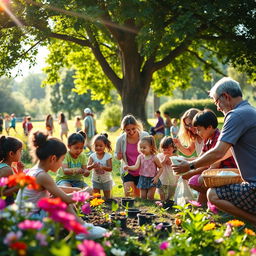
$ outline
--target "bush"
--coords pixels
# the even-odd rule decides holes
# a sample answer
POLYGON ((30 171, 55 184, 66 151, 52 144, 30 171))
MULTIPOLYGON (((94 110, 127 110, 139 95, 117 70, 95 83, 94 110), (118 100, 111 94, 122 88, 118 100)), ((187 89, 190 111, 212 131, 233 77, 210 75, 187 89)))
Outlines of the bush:
POLYGON ((169 101, 161 105, 160 108, 161 113, 166 112, 166 111, 170 113, 171 118, 180 118, 185 111, 191 108, 197 108, 201 110, 208 108, 214 111, 218 118, 224 115, 221 112, 217 111, 217 109, 215 105, 211 99, 195 100, 184 100, 178 99, 180 100, 175 100, 169 101))
POLYGON ((104 110, 101 115, 101 119, 105 126, 109 129, 113 127, 119 127, 120 125, 122 113, 121 112, 120 106, 116 105, 111 105, 104 110))

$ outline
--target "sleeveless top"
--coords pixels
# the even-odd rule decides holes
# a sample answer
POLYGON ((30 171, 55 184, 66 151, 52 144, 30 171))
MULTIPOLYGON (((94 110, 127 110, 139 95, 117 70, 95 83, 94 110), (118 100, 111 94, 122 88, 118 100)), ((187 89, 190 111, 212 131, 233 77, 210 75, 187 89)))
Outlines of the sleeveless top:
MULTIPOLYGON (((37 207, 37 203, 40 199, 45 197, 49 197, 49 194, 47 190, 37 191, 38 190, 29 189, 26 187, 23 191, 22 195, 20 189, 18 193, 15 202, 16 204, 20 205, 21 202, 21 211, 22 215, 30 215, 34 213, 36 213, 40 211, 40 208, 37 207), (24 203, 27 203, 30 202, 34 204, 34 208, 28 213, 26 213, 24 207, 24 203)), ((35 166, 31 168, 27 173, 28 176, 36 177, 38 174, 45 171, 37 166, 35 166)))
MULTIPOLYGON (((138 145, 137 143, 133 144, 127 142, 126 153, 127 162, 129 166, 135 165, 135 164, 137 160, 137 157, 141 154, 138 151, 138 145)), ((139 176, 139 174, 140 168, 136 169, 138 170, 132 171, 128 171, 129 174, 133 176, 139 176)))
POLYGON ((141 154, 139 157, 140 157, 141 164, 140 165, 140 175, 146 177, 155 177, 157 173, 157 167, 154 161, 155 156, 153 154, 149 159, 145 159, 145 156, 141 154))

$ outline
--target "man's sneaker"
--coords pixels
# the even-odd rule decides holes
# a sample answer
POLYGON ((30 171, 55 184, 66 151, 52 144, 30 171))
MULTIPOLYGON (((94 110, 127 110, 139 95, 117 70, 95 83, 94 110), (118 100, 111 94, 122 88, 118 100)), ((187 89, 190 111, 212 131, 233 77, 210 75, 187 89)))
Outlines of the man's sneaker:
POLYGON ((83 226, 87 229, 88 233, 89 234, 80 234, 76 235, 76 239, 78 240, 82 240, 86 239, 93 240, 98 239, 103 237, 103 236, 107 231, 107 230, 99 226, 95 226, 92 224, 88 223, 84 223, 83 226))

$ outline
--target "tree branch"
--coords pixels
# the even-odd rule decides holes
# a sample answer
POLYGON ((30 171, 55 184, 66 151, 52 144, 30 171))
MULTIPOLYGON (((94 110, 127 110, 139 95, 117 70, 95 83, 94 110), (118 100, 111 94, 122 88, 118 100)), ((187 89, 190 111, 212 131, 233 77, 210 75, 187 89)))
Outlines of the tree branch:
POLYGON ((226 76, 228 75, 224 73, 218 69, 218 68, 211 64, 206 61, 199 56, 198 53, 194 52, 190 50, 187 50, 187 51, 196 57, 196 58, 207 66, 214 70, 218 73, 224 76, 226 76))

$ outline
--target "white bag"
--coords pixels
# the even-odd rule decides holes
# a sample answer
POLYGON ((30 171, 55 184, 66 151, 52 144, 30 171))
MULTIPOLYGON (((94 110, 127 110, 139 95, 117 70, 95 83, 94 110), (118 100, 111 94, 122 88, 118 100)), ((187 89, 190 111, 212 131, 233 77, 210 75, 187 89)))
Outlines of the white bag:
POLYGON ((188 183, 188 181, 183 179, 181 175, 178 180, 178 181, 174 196, 174 204, 176 205, 183 206, 191 200, 193 200, 193 195, 192 191, 189 186, 188 183))

